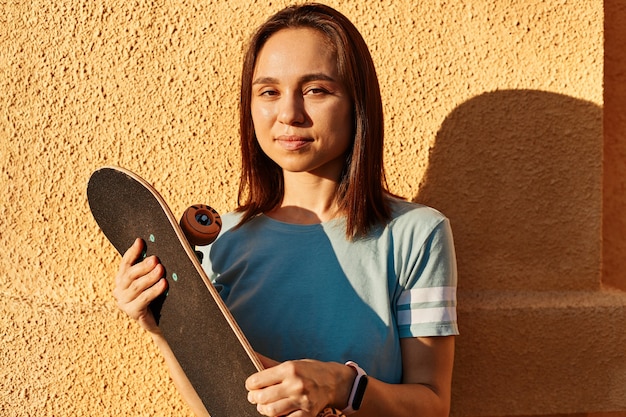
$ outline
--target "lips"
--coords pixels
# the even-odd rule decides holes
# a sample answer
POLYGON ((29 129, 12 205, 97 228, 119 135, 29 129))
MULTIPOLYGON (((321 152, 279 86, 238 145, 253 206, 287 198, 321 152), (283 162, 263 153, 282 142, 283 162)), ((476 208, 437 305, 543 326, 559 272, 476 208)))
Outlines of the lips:
POLYGON ((309 145, 309 144, 314 141, 310 138, 299 136, 291 135, 287 136, 285 135, 278 137, 274 140, 284 149, 290 151, 294 151, 299 150, 309 145))

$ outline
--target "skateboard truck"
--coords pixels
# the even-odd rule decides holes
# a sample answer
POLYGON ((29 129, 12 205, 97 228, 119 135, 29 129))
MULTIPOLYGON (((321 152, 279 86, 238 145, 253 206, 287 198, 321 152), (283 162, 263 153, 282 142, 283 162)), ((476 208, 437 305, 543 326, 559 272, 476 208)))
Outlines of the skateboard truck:
POLYGON ((180 220, 180 225, 182 230, 190 244, 194 246, 194 250, 200 262, 202 262, 203 254, 199 251, 195 251, 195 246, 204 246, 213 242, 217 237, 221 231, 222 223, 221 218, 218 212, 209 206, 202 204, 195 204, 186 209, 180 220))

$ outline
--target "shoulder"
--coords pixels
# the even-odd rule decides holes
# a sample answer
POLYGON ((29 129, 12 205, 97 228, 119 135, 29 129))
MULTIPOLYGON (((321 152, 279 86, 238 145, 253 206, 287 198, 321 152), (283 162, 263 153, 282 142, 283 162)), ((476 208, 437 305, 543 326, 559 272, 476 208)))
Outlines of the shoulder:
POLYGON ((431 250, 435 247, 446 247, 449 251, 453 246, 453 238, 449 219, 439 211, 431 207, 422 204, 395 199, 391 199, 390 204, 392 211, 392 216, 383 231, 383 235, 387 235, 393 244, 394 252, 408 258, 418 255, 423 250, 431 250))
POLYGON ((424 205, 395 198, 391 198, 389 202, 391 210, 391 217, 389 221, 388 226, 393 229, 401 229, 405 228, 414 229, 432 230, 442 223, 448 223, 447 217, 439 211, 431 207, 424 205))
POLYGON ((222 222, 222 232, 227 231, 237 226, 240 222, 242 217, 242 213, 234 211, 226 213, 221 216, 222 222))

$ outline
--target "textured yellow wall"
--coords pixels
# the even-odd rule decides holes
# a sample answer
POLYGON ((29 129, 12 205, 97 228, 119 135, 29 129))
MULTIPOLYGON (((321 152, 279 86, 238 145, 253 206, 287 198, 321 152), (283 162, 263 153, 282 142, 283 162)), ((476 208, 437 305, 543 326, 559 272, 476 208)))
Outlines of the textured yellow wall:
POLYGON ((604 283, 610 286, 626 290, 626 232, 626 217, 625 213, 626 201, 626 70, 626 2, 613 0, 606 2, 605 9, 605 109, 604 127, 605 133, 603 186, 604 190, 603 207, 603 237, 604 242, 603 261, 604 283))
MULTIPOLYGON (((329 2, 351 18, 369 43, 378 68, 386 111, 388 177, 393 192, 436 206, 451 218, 459 255, 461 331, 455 373, 453 413, 460 417, 626 411, 626 356, 618 346, 626 344, 626 301, 622 292, 601 290, 603 241, 603 122, 604 6, 601 0, 496 1, 384 0, 374 2, 333 0, 329 2)), ((8 0, 0 3, 0 289, 0 415, 81 415, 174 416, 190 414, 172 386, 160 357, 148 337, 116 309, 110 293, 119 257, 97 229, 88 209, 85 191, 89 174, 101 165, 114 164, 134 170, 154 184, 178 215, 191 203, 206 202, 223 212, 235 207, 239 159, 236 148, 239 68, 244 41, 257 24, 290 1, 227 1, 8 0)), ((624 203, 619 177, 626 171, 613 161, 612 183, 624 203)), ((617 100, 607 116, 623 114, 625 102, 617 100)), ((612 68, 614 74, 624 74, 623 53, 612 68)), ((614 233, 608 236, 615 247, 624 247, 624 238, 614 233)), ((613 10, 622 10, 618 0, 605 1, 613 10)), ((625 266, 614 255, 613 271, 625 266)))

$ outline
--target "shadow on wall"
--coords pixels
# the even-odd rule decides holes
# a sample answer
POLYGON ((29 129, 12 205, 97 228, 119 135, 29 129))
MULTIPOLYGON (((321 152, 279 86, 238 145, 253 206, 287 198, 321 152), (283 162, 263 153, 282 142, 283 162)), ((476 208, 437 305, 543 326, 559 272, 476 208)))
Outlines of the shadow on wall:
POLYGON ((459 265, 459 288, 463 290, 578 290, 599 288, 600 274, 601 229, 602 109, 598 105, 563 95, 533 90, 505 90, 482 94, 458 106, 445 120, 430 151, 429 166, 423 184, 414 200, 437 208, 451 219, 459 265))

